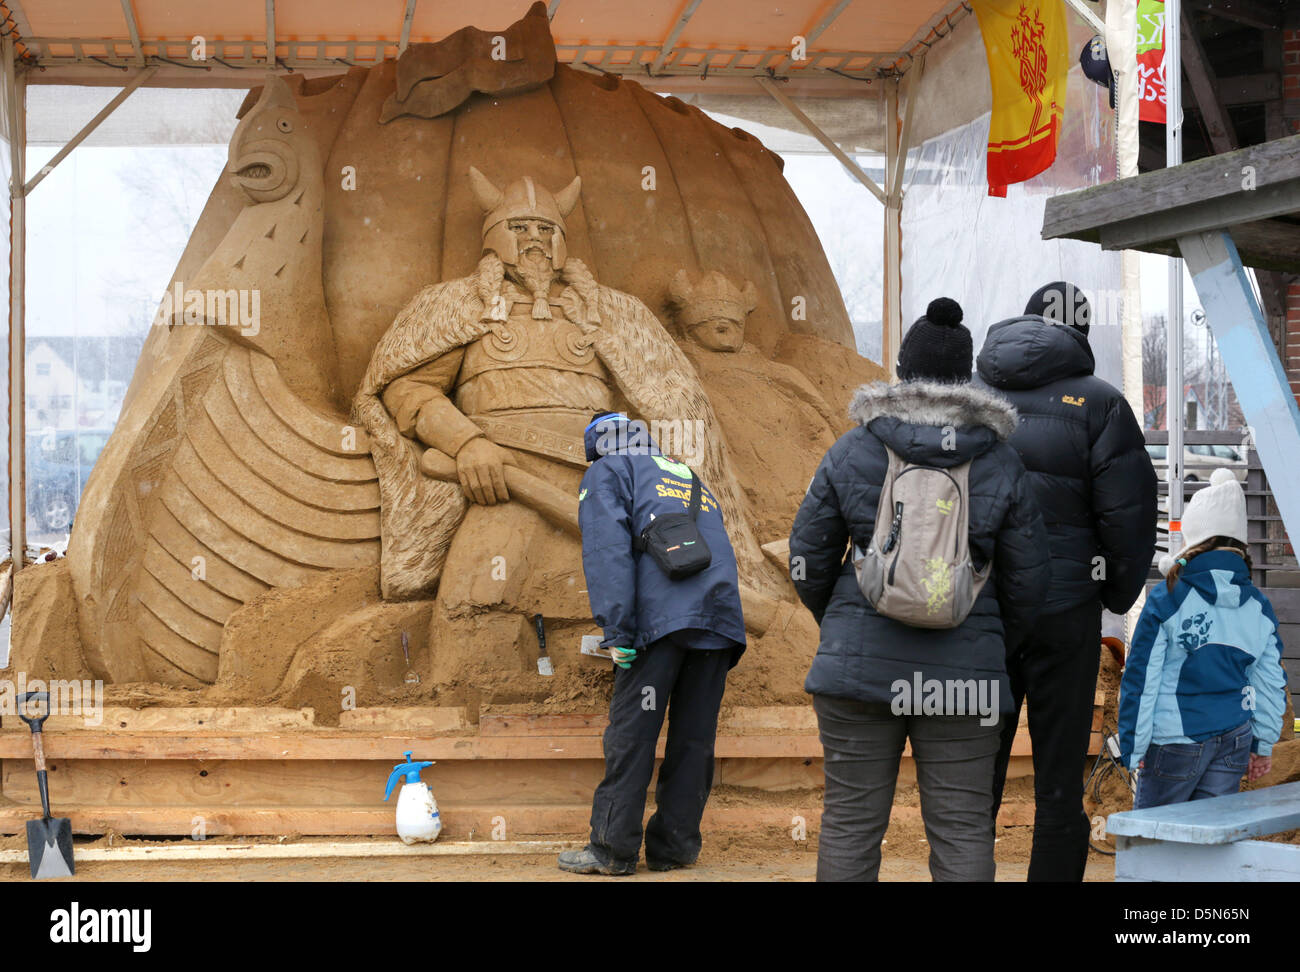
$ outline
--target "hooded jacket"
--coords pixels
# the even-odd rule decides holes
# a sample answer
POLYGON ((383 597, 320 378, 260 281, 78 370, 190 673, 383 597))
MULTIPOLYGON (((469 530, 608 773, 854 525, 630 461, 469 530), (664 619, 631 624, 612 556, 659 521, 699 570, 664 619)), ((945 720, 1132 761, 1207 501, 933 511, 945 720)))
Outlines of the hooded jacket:
POLYGON ((1009 441, 1023 460, 1051 545, 1051 586, 1043 614, 1055 614, 1097 599, 1111 612, 1124 613, 1134 604, 1146 581, 1154 553, 1156 534, 1156 478, 1139 423, 1119 390, 1094 376, 1094 358, 1085 335, 1071 327, 1054 325, 1037 316, 1021 316, 992 326, 976 362, 979 379, 1009 399, 1020 415, 1020 426, 1009 441))
POLYGON ((820 645, 804 686, 807 693, 871 702, 895 702, 899 680, 911 686, 937 680, 951 686, 974 681, 997 690, 996 709, 1009 712, 1012 703, 1005 668, 1005 630, 1027 628, 1046 594, 1048 548, 1042 520, 1031 498, 1022 463, 1006 441, 1016 428, 1016 411, 993 392, 971 386, 908 382, 896 385, 878 383, 857 389, 849 413, 860 425, 839 439, 822 460, 795 519, 790 539, 791 576, 801 599, 821 626, 820 645), (887 446, 908 462, 949 469, 970 461, 969 544, 977 568, 992 560, 993 570, 964 623, 952 629, 919 629, 876 613, 860 591, 847 550, 850 542, 865 549, 871 540, 888 463, 887 446))
POLYGON ((1152 745, 1199 743, 1250 721, 1253 738, 1250 751, 1268 757, 1280 734, 1285 707, 1286 676, 1280 662, 1281 650, 1277 619, 1268 600, 1250 581, 1245 560, 1233 552, 1213 550, 1190 559, 1171 591, 1162 583, 1151 592, 1137 624, 1122 680, 1118 718, 1121 757, 1131 770, 1136 770, 1152 745))
POLYGON ((693 472, 685 465, 663 456, 647 434, 616 436, 596 447, 609 426, 593 423, 584 434, 587 457, 597 456, 583 477, 579 490, 579 520, 582 536, 583 565, 593 617, 604 632, 601 647, 643 647, 679 630, 692 629, 712 634, 696 639, 696 647, 735 649, 732 665, 739 659, 746 642, 736 559, 716 499, 702 482, 697 525, 713 556, 708 568, 681 580, 671 580, 648 554, 634 550, 633 541, 656 516, 687 510, 693 472))

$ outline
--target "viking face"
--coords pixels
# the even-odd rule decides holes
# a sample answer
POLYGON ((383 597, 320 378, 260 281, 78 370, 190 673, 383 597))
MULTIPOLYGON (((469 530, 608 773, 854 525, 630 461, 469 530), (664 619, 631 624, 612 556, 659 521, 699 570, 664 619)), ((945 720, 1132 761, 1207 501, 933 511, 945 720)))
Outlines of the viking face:
POLYGON ((541 219, 510 219, 508 223, 508 229, 515 237, 515 250, 520 258, 529 253, 538 253, 550 263, 554 248, 553 241, 559 227, 549 221, 541 219))

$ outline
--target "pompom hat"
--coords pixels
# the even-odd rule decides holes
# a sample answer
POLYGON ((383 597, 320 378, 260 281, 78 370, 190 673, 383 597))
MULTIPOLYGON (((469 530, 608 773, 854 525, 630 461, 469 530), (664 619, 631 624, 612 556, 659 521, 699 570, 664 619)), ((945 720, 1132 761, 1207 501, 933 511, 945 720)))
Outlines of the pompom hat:
POLYGON ((961 324, 963 313, 959 304, 950 298, 942 297, 930 302, 925 315, 917 320, 908 331, 901 344, 897 365, 898 377, 903 380, 926 380, 950 384, 970 381, 973 364, 973 342, 969 330, 961 324))
POLYGON ((1227 537, 1247 543, 1247 516, 1244 492, 1232 470, 1219 468, 1210 476, 1210 485, 1194 494, 1188 503, 1182 521, 1183 548, 1176 557, 1167 553, 1159 559, 1160 573, 1167 575, 1175 562, 1188 550, 1215 536, 1227 537))

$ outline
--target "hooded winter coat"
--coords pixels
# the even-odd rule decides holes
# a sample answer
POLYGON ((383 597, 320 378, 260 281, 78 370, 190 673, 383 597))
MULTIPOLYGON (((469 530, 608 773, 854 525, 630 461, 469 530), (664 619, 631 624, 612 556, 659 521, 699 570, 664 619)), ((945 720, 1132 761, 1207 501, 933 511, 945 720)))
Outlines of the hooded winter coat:
POLYGON ((1156 586, 1149 595, 1135 630, 1122 681, 1118 718, 1121 759, 1135 771, 1152 745, 1196 744, 1251 721, 1253 739, 1250 752, 1269 757, 1281 731, 1285 709, 1286 674, 1280 664, 1281 646, 1277 618, 1268 599, 1251 583, 1245 560, 1234 552, 1213 550, 1192 558, 1181 572, 1171 592, 1164 583, 1156 586))
POLYGON ((995 393, 970 386, 909 382, 865 385, 855 393, 849 413, 860 425, 840 438, 820 463, 794 522, 790 540, 791 575, 799 595, 821 627, 820 645, 804 686, 808 693, 869 702, 892 702, 897 698, 896 683, 937 680, 952 685, 974 679, 997 686, 997 709, 1009 712, 1012 702, 1005 670, 1005 634, 1008 627, 1022 631, 1032 620, 1046 595, 1048 547, 1042 520, 1030 496, 1023 465, 1006 441, 1016 429, 1016 411, 995 393), (977 568, 993 561, 992 573, 962 625, 949 629, 915 628, 875 612, 857 585, 848 543, 865 549, 871 541, 888 463, 886 445, 906 461, 947 470, 969 461, 969 545, 977 568))
POLYGON ((1086 336, 1072 327, 1054 325, 1037 316, 1023 316, 993 325, 976 362, 979 378, 1007 398, 1020 414, 1020 427, 1009 440, 1022 459, 1049 535, 1051 551, 1051 586, 1043 614, 1055 614, 1097 599, 1111 612, 1124 613, 1132 606, 1145 584, 1154 552, 1156 533, 1156 478, 1139 423, 1120 391, 1094 375, 1094 358, 1086 336))
POLYGON ((617 450, 601 455, 595 446, 605 427, 593 422, 584 435, 588 458, 596 457, 582 479, 579 494, 579 520, 582 536, 583 564, 594 620, 605 631, 601 646, 640 648, 684 628, 711 634, 695 640, 703 647, 733 649, 732 665, 738 661, 746 642, 736 559, 715 495, 701 482, 697 527, 712 553, 710 564, 699 573, 677 580, 670 579, 649 554, 634 550, 633 541, 656 516, 687 511, 693 474, 686 465, 667 459, 649 437, 625 436, 617 450))

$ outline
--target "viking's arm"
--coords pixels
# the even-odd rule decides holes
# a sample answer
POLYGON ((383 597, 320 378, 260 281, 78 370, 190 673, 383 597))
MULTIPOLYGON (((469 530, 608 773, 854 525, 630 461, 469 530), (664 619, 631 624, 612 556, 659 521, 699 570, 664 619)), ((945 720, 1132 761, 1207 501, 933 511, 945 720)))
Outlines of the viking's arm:
POLYGON ((395 379, 384 388, 381 396, 384 406, 392 416, 402 435, 414 438, 453 457, 472 439, 483 434, 482 430, 459 410, 447 396, 459 371, 464 353, 463 347, 442 355, 395 379))

